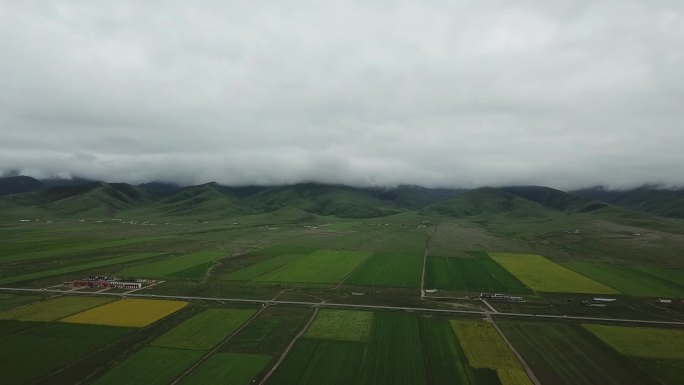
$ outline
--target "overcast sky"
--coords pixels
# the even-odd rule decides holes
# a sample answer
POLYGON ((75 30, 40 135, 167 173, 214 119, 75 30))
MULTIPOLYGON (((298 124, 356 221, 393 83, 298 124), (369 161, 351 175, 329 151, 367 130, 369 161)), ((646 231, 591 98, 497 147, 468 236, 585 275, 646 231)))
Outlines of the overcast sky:
POLYGON ((215 181, 230 185, 294 183, 304 181, 364 185, 416 184, 431 187, 463 187, 534 184, 566 189, 602 184, 618 188, 650 183, 684 186, 684 1, 630 0, 451 1, 447 0, 393 1, 24 1, 0 0, 0 174, 16 170, 35 177, 56 175, 135 183, 154 180, 193 184, 215 181))

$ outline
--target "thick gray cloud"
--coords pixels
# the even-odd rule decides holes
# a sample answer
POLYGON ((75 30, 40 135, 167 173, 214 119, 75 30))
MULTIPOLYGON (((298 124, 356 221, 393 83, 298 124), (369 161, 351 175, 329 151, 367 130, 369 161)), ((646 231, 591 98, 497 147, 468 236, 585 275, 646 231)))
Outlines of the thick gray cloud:
POLYGON ((5 1, 0 1, 0 172, 18 170, 32 176, 71 175, 110 181, 176 181, 187 184, 215 181, 227 184, 274 184, 310 181, 364 185, 418 184, 428 186, 461 186, 537 184, 568 188, 600 184, 623 188, 649 182, 684 186, 684 3, 680 1, 623 0, 455 1, 256 1, 165 1, 5 1))

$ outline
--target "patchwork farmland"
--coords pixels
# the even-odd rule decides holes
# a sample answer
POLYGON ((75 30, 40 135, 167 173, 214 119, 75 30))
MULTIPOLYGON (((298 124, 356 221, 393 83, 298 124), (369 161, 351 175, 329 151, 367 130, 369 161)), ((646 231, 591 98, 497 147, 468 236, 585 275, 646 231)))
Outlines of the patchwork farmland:
POLYGON ((345 219, 317 218, 311 226, 289 221, 296 211, 223 222, 141 227, 97 223, 97 239, 87 239, 82 222, 52 228, 30 224, 28 234, 19 226, 0 242, 8 248, 1 251, 0 279, 7 287, 0 292, 0 371, 7 373, 2 384, 116 383, 149 384, 435 384, 555 385, 560 384, 678 384, 684 368, 680 335, 684 312, 680 305, 683 266, 616 260, 615 255, 561 252, 529 240, 537 224, 520 222, 521 236, 496 233, 497 222, 488 222, 487 227, 412 213, 379 219, 345 219), (75 285, 89 279, 132 283, 128 285, 75 285), (277 225, 261 223, 282 216, 277 225), (500 337, 498 326, 514 350, 500 337), (44 250, 57 247, 53 257, 44 250), (45 238, 31 245, 30 239, 45 238))

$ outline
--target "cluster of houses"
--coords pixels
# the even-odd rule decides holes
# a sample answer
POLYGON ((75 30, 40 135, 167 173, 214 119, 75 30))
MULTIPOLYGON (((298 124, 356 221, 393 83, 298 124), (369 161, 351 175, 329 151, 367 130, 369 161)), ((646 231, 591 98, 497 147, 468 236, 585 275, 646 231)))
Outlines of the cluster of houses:
POLYGON ((90 276, 87 278, 78 280, 62 282, 65 285, 75 287, 102 288, 134 289, 139 289, 146 285, 154 283, 156 282, 154 280, 144 279, 124 279, 115 277, 103 276, 90 276))

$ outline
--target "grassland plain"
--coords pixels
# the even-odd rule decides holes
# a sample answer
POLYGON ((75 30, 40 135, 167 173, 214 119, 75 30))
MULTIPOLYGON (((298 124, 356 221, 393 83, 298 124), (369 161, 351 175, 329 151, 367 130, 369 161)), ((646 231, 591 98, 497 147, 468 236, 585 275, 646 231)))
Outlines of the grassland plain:
POLYGON ((113 342, 121 338, 132 331, 131 329, 90 325, 81 325, 57 323, 50 323, 30 329, 24 332, 3 337, 0 344, 0 371, 3 385, 17 385, 30 383, 62 367, 94 350, 113 342))
POLYGON ((391 312, 380 312, 375 314, 373 337, 363 362, 359 383, 367 384, 418 385, 427 383, 426 372, 424 362, 424 353, 420 336, 420 328, 417 316, 391 312))
POLYGON ((19 282, 41 278, 72 273, 82 271, 90 271, 94 269, 99 269, 103 267, 138 261, 149 258, 155 257, 163 254, 164 253, 150 252, 138 253, 113 258, 99 259, 91 262, 40 271, 24 274, 8 276, 9 277, 0 278, 0 285, 19 282))
POLYGON ((165 260, 137 266, 123 270, 119 275, 131 277, 167 277, 184 270, 216 260, 225 254, 225 252, 219 251, 203 251, 175 257, 165 260))
POLYGON ((681 276, 682 280, 676 283, 653 274, 665 269, 649 269, 652 273, 629 266, 603 263, 579 262, 564 263, 565 266, 581 274, 597 281, 605 284, 625 294, 636 296, 660 296, 669 297, 684 296, 684 274, 681 276))
POLYGON ((513 354, 492 324, 484 321, 468 320, 452 320, 451 325, 465 353, 470 365, 476 368, 487 368, 496 370, 498 378, 503 385, 532 385, 531 381, 524 371, 519 361, 513 354))
POLYGON ((634 385, 652 384, 656 382, 639 370, 625 358, 619 355, 586 330, 579 325, 567 323, 501 320, 497 320, 497 324, 522 356, 540 381, 544 384, 565 385, 634 385))
POLYGON ((491 257, 531 289, 542 292, 581 293, 608 294, 618 294, 619 292, 614 289, 575 272, 563 266, 549 260, 542 256, 530 254, 488 253, 491 257))
POLYGON ((335 284, 341 281, 359 265, 362 261, 368 257, 369 253, 365 252, 341 250, 318 250, 308 255, 295 260, 277 269, 268 272, 255 278, 254 281, 269 282, 291 282, 312 283, 335 284))
POLYGON ((222 340, 231 334, 237 329, 257 311, 254 309, 244 308, 238 309, 218 308, 206 309, 201 313, 185 321, 167 332, 152 343, 153 346, 200 350, 209 350, 222 340))
POLYGON ((132 327, 144 327, 180 310, 189 304, 183 301, 154 300, 138 299, 123 299, 84 311, 62 319, 59 321, 71 323, 132 327))
POLYGON ((37 321, 48 322, 56 320, 99 306, 112 302, 115 299, 106 297, 70 296, 64 296, 62 297, 57 297, 0 312, 0 319, 28 321, 37 321))
POLYGON ((380 286, 395 287, 418 288, 420 284, 422 265, 422 254, 388 253, 375 253, 361 264, 344 282, 345 284, 367 286, 380 286))
MULTIPOLYGON (((305 385, 330 385, 359 384, 367 383, 360 379, 360 369, 364 363, 366 345, 362 343, 345 341, 336 341, 302 338, 295 345, 281 365, 268 382, 269 385, 288 385, 292 384, 305 385)), ((379 385, 389 382, 375 382, 379 385)))
POLYGON ((225 344, 221 346, 220 351, 231 352, 262 353, 264 354, 275 355, 285 348, 295 335, 303 326, 311 314, 311 309, 302 307, 269 306, 247 325, 237 335, 233 337, 225 344))
POLYGON ((169 383, 177 376, 199 359, 204 353, 200 351, 180 349, 175 349, 155 347, 146 347, 129 357, 106 373, 94 383, 97 385, 119 385, 123 383, 127 385, 165 385, 169 383))
POLYGON ((477 369, 470 366, 464 353, 448 321, 444 319, 421 317, 420 322, 422 338, 424 346, 427 380, 428 384, 445 384, 478 385, 498 385, 499 381, 496 370, 490 369, 477 369))
POLYGON ((373 313, 365 311, 324 309, 318 312, 315 320, 308 330, 305 336, 309 338, 325 339, 343 341, 368 342, 373 328, 373 313))
POLYGON ((532 291, 500 265, 488 257, 484 252, 475 256, 453 257, 428 257, 426 269, 426 288, 452 291, 485 292, 527 294, 532 291))
POLYGON ((247 385, 252 384, 254 379, 266 366, 271 361, 272 357, 268 355, 258 354, 236 353, 217 353, 212 356, 180 382, 181 385, 209 385, 216 384, 247 385))
POLYGON ((684 330, 646 327, 633 327, 593 324, 584 324, 583 327, 591 332, 608 345, 621 354, 629 357, 661 359, 684 360, 684 330))

